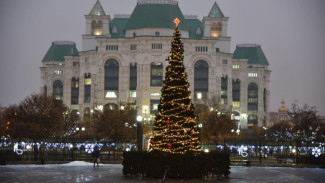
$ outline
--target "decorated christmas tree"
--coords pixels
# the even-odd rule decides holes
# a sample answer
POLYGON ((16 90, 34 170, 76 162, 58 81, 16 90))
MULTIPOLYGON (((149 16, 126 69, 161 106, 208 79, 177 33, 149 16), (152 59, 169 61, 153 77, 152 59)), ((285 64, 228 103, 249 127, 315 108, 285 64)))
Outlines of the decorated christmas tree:
POLYGON ((187 79, 187 76, 183 62, 184 58, 183 53, 184 53, 183 44, 181 38, 180 32, 177 26, 181 22, 177 18, 173 21, 176 25, 175 31, 171 45, 170 55, 169 55, 167 60, 169 63, 166 68, 166 72, 161 93, 160 103, 158 107, 158 112, 155 118, 155 122, 153 128, 153 136, 150 141, 150 146, 149 151, 161 151, 171 153, 183 154, 190 151, 195 152, 199 152, 200 150, 199 133, 191 97, 191 93, 189 89, 189 83, 187 79))

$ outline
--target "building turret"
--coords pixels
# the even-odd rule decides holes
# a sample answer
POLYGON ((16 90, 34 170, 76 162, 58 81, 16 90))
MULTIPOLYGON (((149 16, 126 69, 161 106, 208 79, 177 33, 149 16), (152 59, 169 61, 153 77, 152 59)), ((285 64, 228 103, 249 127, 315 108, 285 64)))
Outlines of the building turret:
POLYGON ((95 50, 98 45, 97 44, 96 37, 107 37, 109 36, 109 32, 110 16, 105 13, 99 0, 97 0, 94 6, 88 15, 85 15, 86 23, 86 34, 82 35, 82 44, 83 51, 94 50, 95 50))

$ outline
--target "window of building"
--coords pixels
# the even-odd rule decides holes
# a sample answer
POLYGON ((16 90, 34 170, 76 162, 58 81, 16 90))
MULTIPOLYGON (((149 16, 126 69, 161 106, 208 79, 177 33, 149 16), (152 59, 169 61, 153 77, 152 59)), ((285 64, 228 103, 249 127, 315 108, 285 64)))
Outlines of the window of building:
POLYGON ((73 62, 73 66, 76 67, 80 67, 80 63, 78 62, 73 62))
POLYGON ((55 82, 54 80, 53 87, 53 97, 57 100, 63 100, 63 85, 62 81, 58 80, 56 80, 55 82))
POLYGON ((62 70, 54 70, 54 74, 56 75, 60 75, 64 73, 63 72, 62 70))
POLYGON ((118 33, 118 31, 116 25, 114 25, 112 29, 112 33, 118 33))
POLYGON ((228 63, 227 59, 223 59, 222 62, 222 64, 227 65, 228 63))
POLYGON ((77 78, 73 77, 71 81, 71 105, 76 105, 78 104, 79 94, 79 78, 77 78))
POLYGON ((257 121, 258 123, 257 119, 257 115, 256 115, 252 114, 254 115, 249 115, 248 118, 248 129, 252 129, 256 124, 257 126, 257 121))
POLYGON ((118 109, 118 105, 114 103, 109 103, 105 105, 105 109, 108 110, 113 110, 118 109))
POLYGON ((221 77, 221 95, 220 100, 221 104, 227 104, 227 100, 228 86, 228 79, 227 75, 225 75, 221 77))
POLYGON ((137 50, 137 44, 131 44, 130 46, 130 50, 137 50))
POLYGON ((220 37, 222 34, 222 25, 219 21, 218 23, 212 22, 211 27, 211 37, 220 37))
POLYGON ((118 97, 119 83, 119 63, 114 59, 109 59, 109 60, 105 62, 105 83, 104 81, 105 98, 116 98, 118 97))
POLYGON ((103 32, 102 28, 103 30, 103 24, 101 20, 97 21, 99 22, 93 21, 92 22, 92 35, 101 35, 103 34, 102 30, 103 32))
POLYGON ((86 107, 84 110, 84 117, 83 121, 85 122, 89 122, 90 120, 90 112, 91 112, 89 107, 86 107))
POLYGON ((233 106, 235 107, 239 107, 240 105, 240 80, 238 79, 235 80, 235 78, 232 82, 232 94, 233 106))
POLYGON ((258 88, 256 84, 254 83, 250 83, 248 86, 248 110, 251 111, 257 111, 258 109, 258 88))
POLYGON ((130 90, 129 93, 129 97, 132 98, 136 98, 136 92, 137 94, 136 90, 130 90))
POLYGON ((160 101, 161 100, 150 100, 150 113, 152 114, 156 114, 158 112, 158 108, 160 101))
POLYGON ((71 112, 72 117, 75 121, 76 123, 80 118, 80 113, 78 109, 73 109, 71 112))
POLYGON ((130 97, 136 97, 137 81, 137 65, 136 63, 134 64, 130 64, 130 83, 129 87, 130 93, 130 97))
POLYGON ((248 73, 248 77, 258 77, 258 74, 256 73, 248 73))
POLYGON ((85 63, 89 63, 91 61, 90 57, 85 57, 85 63))
POLYGON ((154 63, 151 63, 151 86, 155 87, 156 86, 162 86, 163 76, 163 66, 161 62, 156 63, 152 62, 154 63))
POLYGON ((152 45, 152 49, 162 49, 162 44, 160 43, 153 43, 152 45))
POLYGON ((160 32, 156 31, 158 32, 155 32, 155 36, 157 37, 160 36, 160 32))
POLYGON ((206 46, 196 46, 195 49, 196 52, 208 52, 208 47, 206 46))
POLYGON ((91 74, 89 73, 87 74, 85 74, 84 79, 84 103, 90 103, 91 99, 91 74))
POLYGON ((267 109, 266 100, 266 88, 264 88, 263 93, 263 99, 264 109, 265 113, 267 111, 266 107, 267 109))
POLYGON ((43 93, 46 97, 47 95, 47 87, 48 86, 44 85, 44 89, 43 92, 45 93, 43 93))
POLYGON ((106 50, 111 51, 118 51, 118 45, 106 45, 106 50))
POLYGON ((152 97, 160 97, 161 95, 161 93, 159 92, 153 92, 149 95, 152 97))
POLYGON ((209 66, 207 62, 203 60, 200 60, 196 62, 194 66, 194 87, 195 97, 198 99, 205 99, 207 98, 208 88, 208 80, 209 66))
POLYGON ((233 69, 239 69, 240 67, 240 65, 238 64, 233 64, 233 69))
POLYGON ((196 35, 201 35, 202 33, 202 31, 200 27, 198 26, 196 30, 196 35))

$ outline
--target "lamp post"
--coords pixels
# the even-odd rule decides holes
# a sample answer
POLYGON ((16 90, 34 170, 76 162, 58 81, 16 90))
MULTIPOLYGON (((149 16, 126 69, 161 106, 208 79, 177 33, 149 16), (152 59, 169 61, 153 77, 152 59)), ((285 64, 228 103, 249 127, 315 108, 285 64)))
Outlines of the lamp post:
POLYGON ((142 143, 143 139, 143 133, 142 122, 141 124, 142 120, 142 116, 140 115, 138 116, 137 117, 137 137, 138 151, 142 151, 142 147, 143 141, 142 143))

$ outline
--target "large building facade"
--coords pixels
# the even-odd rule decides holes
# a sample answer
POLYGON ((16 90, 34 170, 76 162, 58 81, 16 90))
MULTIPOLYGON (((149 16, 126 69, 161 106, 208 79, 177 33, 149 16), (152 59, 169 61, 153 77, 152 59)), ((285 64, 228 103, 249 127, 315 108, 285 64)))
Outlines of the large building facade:
POLYGON ((148 123, 152 123, 153 116, 157 111, 165 68, 169 64, 166 60, 169 55, 170 45, 175 27, 173 19, 177 17, 181 20, 179 26, 184 46, 184 62, 192 94, 192 98, 195 103, 207 103, 212 100, 217 100, 220 104, 222 110, 232 111, 234 118, 238 120, 241 128, 250 128, 254 126, 266 126, 269 120, 270 92, 269 86, 270 76, 269 64, 260 46, 256 44, 242 44, 237 46, 235 52, 231 53, 230 48, 231 38, 227 33, 229 17, 225 17, 217 3, 213 4, 211 10, 207 10, 207 16, 200 20, 195 16, 183 15, 176 0, 138 0, 134 10, 130 15, 115 15, 113 19, 105 13, 101 4, 98 0, 89 14, 85 16, 86 33, 82 36, 82 51, 78 51, 74 42, 66 41, 54 41, 42 61, 41 74, 41 93, 52 95, 57 99, 62 101, 69 107, 78 113, 82 119, 89 116, 93 109, 121 107, 120 104, 135 103, 139 113, 148 123))

